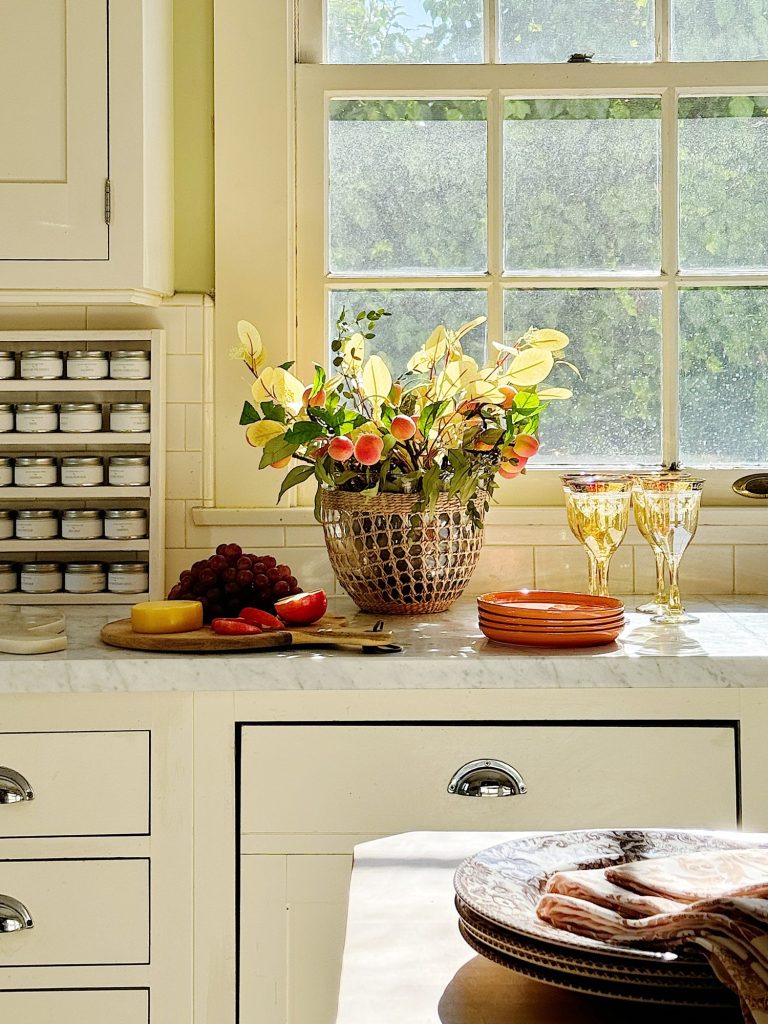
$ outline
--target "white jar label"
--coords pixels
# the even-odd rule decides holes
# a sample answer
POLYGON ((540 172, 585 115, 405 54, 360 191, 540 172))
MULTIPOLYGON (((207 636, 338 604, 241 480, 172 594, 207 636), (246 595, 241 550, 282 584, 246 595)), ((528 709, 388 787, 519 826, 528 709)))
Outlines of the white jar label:
POLYGON ((148 413, 140 412, 116 412, 112 411, 110 418, 110 430, 117 432, 145 432, 150 430, 150 419, 148 413))
POLYGON ((63 486, 97 486, 103 483, 103 468, 99 466, 90 466, 82 468, 74 467, 62 467, 61 474, 61 482, 63 486))
POLYGON ((57 536, 58 528, 58 523, 54 520, 16 520, 16 537, 20 539, 29 540, 37 540, 52 539, 57 536))
POLYGON ((62 577, 61 573, 38 573, 22 571, 20 575, 20 588, 23 592, 35 594, 38 593, 55 593, 61 590, 62 586, 62 577))
POLYGON ((63 360, 60 358, 24 358, 22 355, 21 364, 21 377, 24 379, 51 379, 60 378, 63 373, 63 360))
POLYGON ((102 419, 100 413, 90 412, 62 412, 60 419, 60 428, 62 432, 82 433, 85 432, 97 432, 102 430, 102 419))
POLYGON ((15 364, 13 359, 0 358, 0 379, 10 379, 14 377, 15 373, 15 364))
POLYGON ((0 469, 0 486, 9 486, 12 482, 12 470, 10 466, 2 466, 0 469))
POLYGON ((0 519, 0 539, 4 540, 7 539, 11 539, 13 536, 14 527, 12 519, 0 519))
POLYGON ((147 591, 149 586, 148 575, 145 573, 141 574, 135 573, 124 574, 110 573, 109 578, 109 590, 114 593, 121 593, 130 594, 143 593, 147 591))
POLYGON ((92 593, 98 593, 104 591, 106 587, 106 574, 102 572, 98 573, 72 573, 66 572, 64 579, 64 588, 67 592, 83 594, 92 593))
POLYGON ((132 467, 120 466, 122 467, 112 467, 109 471, 109 484, 115 486, 145 486, 149 484, 149 468, 144 466, 132 467))
POLYGON ((16 574, 12 572, 4 572, 0 574, 0 593, 9 593, 15 591, 17 586, 17 581, 16 574))
POLYGON ((102 525, 100 520, 85 520, 81 521, 62 519, 61 534, 62 538, 76 540, 85 540, 98 539, 102 537, 102 525))
POLYGON ((145 379, 149 378, 150 372, 150 360, 128 359, 124 360, 120 359, 112 359, 110 366, 110 374, 112 378, 119 379, 145 379))
POLYGON ((87 359, 68 360, 67 365, 67 377, 70 379, 102 379, 107 377, 109 368, 107 359, 99 358, 87 359))
POLYGON ((56 431, 58 426, 58 418, 56 413, 48 412, 26 412, 22 413, 17 413, 16 423, 17 431, 35 433, 56 431))
POLYGON ((147 537, 147 524, 146 519, 137 519, 123 521, 110 519, 105 519, 105 536, 109 539, 121 540, 126 539, 141 539, 147 537))
POLYGON ((43 466, 45 467, 16 467, 15 476, 15 482, 16 486, 26 487, 33 486, 51 486, 56 484, 56 467, 43 466))

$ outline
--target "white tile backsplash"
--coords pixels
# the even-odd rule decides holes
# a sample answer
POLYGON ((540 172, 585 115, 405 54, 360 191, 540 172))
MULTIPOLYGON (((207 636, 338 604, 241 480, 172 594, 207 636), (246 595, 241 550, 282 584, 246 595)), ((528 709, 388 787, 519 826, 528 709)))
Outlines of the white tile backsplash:
MULTIPOLYGON (((0 305, 0 329, 164 328, 166 332, 168 359, 166 544, 168 586, 195 560, 208 556, 220 542, 238 542, 247 550, 271 554, 290 565, 305 586, 336 589, 319 527, 307 516, 276 513, 273 521, 262 513, 255 517, 261 525, 250 525, 235 516, 236 525, 195 526, 191 509, 212 502, 211 450, 208 440, 214 431, 211 398, 213 339, 213 302, 205 295, 178 295, 156 308, 133 305, 105 306, 0 305)), ((586 585, 586 556, 569 531, 560 510, 536 510, 512 523, 502 510, 491 510, 483 552, 468 591, 474 594, 506 587, 572 588, 583 590, 586 585)), ((707 518, 682 563, 681 583, 684 594, 768 594, 768 520, 753 508, 738 511, 744 522, 734 530, 731 510, 707 510, 707 518)), ((633 526, 611 564, 611 585, 615 592, 652 593, 655 579, 653 555, 633 526)))

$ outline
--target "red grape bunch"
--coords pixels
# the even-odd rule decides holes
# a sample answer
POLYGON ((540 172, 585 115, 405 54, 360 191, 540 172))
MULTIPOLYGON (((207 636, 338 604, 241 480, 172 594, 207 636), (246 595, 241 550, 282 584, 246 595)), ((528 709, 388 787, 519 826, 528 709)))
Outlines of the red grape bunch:
POLYGON ((274 613, 275 600, 302 592, 288 565, 281 564, 271 555, 244 554, 239 544, 220 544, 213 556, 196 562, 180 574, 179 581, 169 592, 169 599, 199 600, 202 604, 206 623, 217 617, 237 616, 244 607, 255 607, 274 613))

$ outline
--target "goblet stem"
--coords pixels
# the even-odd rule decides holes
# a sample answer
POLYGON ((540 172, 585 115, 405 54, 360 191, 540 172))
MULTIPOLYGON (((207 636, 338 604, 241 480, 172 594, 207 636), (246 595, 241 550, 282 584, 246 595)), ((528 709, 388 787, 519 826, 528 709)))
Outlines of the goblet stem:
POLYGON ((599 558, 588 551, 589 565, 589 591, 591 596, 600 596, 605 597, 610 596, 608 590, 608 571, 609 559, 599 558))
POLYGON ((667 603, 666 584, 666 562, 664 554, 661 550, 655 550, 656 574, 656 590, 655 603, 658 605, 663 605, 667 603))
POLYGON ((671 616, 682 616, 684 612, 679 586, 679 559, 674 559, 669 562, 670 574, 670 585, 668 603, 668 609, 671 616))

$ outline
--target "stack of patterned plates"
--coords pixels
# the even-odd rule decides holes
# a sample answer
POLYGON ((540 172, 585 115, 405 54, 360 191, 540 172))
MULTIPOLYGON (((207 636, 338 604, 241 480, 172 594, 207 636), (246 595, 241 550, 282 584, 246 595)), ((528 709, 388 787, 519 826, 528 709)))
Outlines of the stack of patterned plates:
POLYGON ((558 929, 537 917, 536 906, 550 876, 558 871, 605 867, 657 856, 674 856, 696 851, 766 846, 765 836, 660 830, 595 830, 523 837, 483 851, 465 861, 454 875, 460 934, 476 952, 519 973, 563 988, 622 999, 669 1005, 730 1008, 737 1005, 735 998, 714 976, 702 952, 695 947, 664 950, 613 945, 558 929))
POLYGON ((594 597, 583 594, 520 590, 520 591, 490 593, 478 598, 479 625, 486 637, 499 643, 553 648, 595 646, 614 642, 624 626, 624 606, 620 600, 608 597, 594 597))

